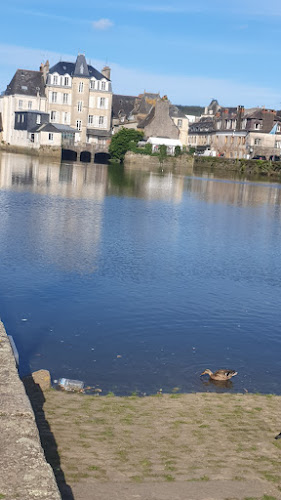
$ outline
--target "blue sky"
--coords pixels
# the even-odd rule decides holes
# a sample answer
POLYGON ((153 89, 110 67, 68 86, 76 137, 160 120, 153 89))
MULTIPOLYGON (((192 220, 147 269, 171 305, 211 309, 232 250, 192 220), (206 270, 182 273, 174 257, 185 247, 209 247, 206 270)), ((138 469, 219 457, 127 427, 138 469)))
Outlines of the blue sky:
POLYGON ((281 0, 192 0, 148 0, 142 1, 110 0, 49 0, 41 3, 36 0, 11 0, 1 5, 0 40, 0 91, 4 90, 17 68, 36 69, 48 57, 52 65, 61 59, 74 61, 78 52, 85 53, 87 60, 100 70, 105 63, 111 65, 113 89, 115 93, 136 95, 146 90, 167 95, 174 104, 192 104, 207 105, 212 98, 217 98, 222 105, 263 106, 281 109, 280 58, 281 0))

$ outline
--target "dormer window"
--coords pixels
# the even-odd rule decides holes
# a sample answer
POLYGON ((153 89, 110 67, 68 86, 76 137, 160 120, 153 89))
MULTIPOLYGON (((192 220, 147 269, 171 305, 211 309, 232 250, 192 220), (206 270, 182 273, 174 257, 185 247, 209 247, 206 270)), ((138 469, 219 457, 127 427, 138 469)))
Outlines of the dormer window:
POLYGON ((82 63, 80 66, 80 74, 83 74, 84 72, 84 68, 82 63))
POLYGON ((65 86, 69 86, 69 77, 65 77, 64 80, 64 84, 65 86))
POLYGON ((38 114, 36 116, 36 124, 41 124, 41 116, 42 115, 38 114))
POLYGON ((106 90, 106 82, 102 81, 101 84, 101 90, 106 90))
POLYGON ((56 85, 58 84, 58 78, 55 74, 53 77, 53 84, 56 85))

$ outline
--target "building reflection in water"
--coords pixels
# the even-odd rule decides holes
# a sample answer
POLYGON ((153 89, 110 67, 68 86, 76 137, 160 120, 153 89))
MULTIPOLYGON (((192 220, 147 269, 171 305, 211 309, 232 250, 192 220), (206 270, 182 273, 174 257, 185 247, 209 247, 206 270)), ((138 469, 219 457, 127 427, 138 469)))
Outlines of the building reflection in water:
POLYGON ((281 188, 280 184, 268 184, 260 182, 242 181, 238 181, 234 179, 230 180, 219 180, 214 177, 199 177, 201 178, 192 177, 188 178, 186 182, 185 189, 195 194, 206 202, 211 203, 229 204, 239 206, 279 205, 281 201, 281 188))
MULTIPOLYGON (((42 196, 29 200, 28 217, 21 223, 29 235, 29 240, 32 244, 33 256, 35 260, 42 260, 42 253, 45 262, 54 264, 63 270, 90 273, 95 271, 99 248, 102 227, 104 198, 106 193, 107 179, 107 168, 97 164, 89 166, 77 164, 72 165, 44 163, 37 158, 21 155, 3 154, 0 158, 0 189, 21 192, 31 192, 42 196), (85 199, 85 203, 78 202, 85 199)), ((4 227, 6 232, 12 232, 15 222, 12 217, 8 217, 4 227)), ((17 210, 21 210, 21 204, 23 200, 19 199, 17 210)), ((12 205, 5 210, 13 210, 12 205)))

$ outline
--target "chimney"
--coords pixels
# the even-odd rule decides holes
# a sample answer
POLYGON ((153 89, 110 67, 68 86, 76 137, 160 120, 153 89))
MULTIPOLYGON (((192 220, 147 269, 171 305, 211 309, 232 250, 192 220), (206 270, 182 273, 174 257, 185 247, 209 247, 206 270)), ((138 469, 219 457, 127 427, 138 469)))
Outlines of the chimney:
POLYGON ((110 67, 106 66, 102 69, 102 73, 109 81, 111 76, 111 71, 110 67))
POLYGON ((244 106, 238 105, 237 108, 237 119, 236 130, 241 130, 242 119, 244 114, 244 106))
POLYGON ((43 73, 44 65, 45 64, 41 63, 39 70, 42 74, 43 73))
POLYGON ((41 72, 41 66, 43 66, 42 71, 43 73, 44 81, 46 84, 47 78, 47 76, 49 72, 49 60, 47 60, 44 65, 41 64, 40 69, 41 72))

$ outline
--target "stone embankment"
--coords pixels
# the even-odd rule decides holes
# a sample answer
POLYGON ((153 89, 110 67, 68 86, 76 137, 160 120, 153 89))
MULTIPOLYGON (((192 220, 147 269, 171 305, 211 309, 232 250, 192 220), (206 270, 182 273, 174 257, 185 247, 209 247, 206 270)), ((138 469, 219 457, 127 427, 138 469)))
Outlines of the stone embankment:
POLYGON ((216 157, 211 157, 195 156, 194 159, 194 168, 210 169, 212 171, 231 171, 246 175, 280 176, 281 172, 281 162, 277 162, 258 160, 236 159, 232 159, 216 157))
POLYGON ((141 154, 137 154, 132 152, 127 152, 125 156, 124 164, 126 168, 140 168, 143 170, 149 170, 152 168, 176 172, 179 173, 183 173, 187 171, 192 171, 193 165, 193 157, 188 155, 182 155, 178 157, 171 156, 167 156, 163 163, 160 163, 158 156, 153 156, 141 154))
POLYGON ((154 156, 139 154, 128 152, 125 157, 124 163, 126 168, 135 168, 144 170, 159 169, 166 171, 172 171, 176 173, 186 173, 187 171, 208 170, 211 172, 235 172, 242 175, 250 175, 255 176, 259 175, 266 176, 274 176, 280 179, 281 173, 281 162, 276 162, 257 160, 237 159, 233 159, 213 157, 193 156, 185 154, 178 157, 168 156, 161 165, 158 156, 154 156))
POLYGON ((61 147, 40 146, 42 147, 39 148, 32 148, 13 145, 7 144, 1 144, 0 147, 0 152, 2 151, 19 154, 26 154, 31 156, 51 158, 59 160, 61 159, 61 154, 62 150, 61 147))
POLYGON ((61 499, 51 466, 47 463, 42 449, 33 411, 22 382, 19 377, 12 349, 3 324, 0 320, 0 395, 1 399, 0 418, 0 498, 7 500, 44 500, 57 500, 61 499))

